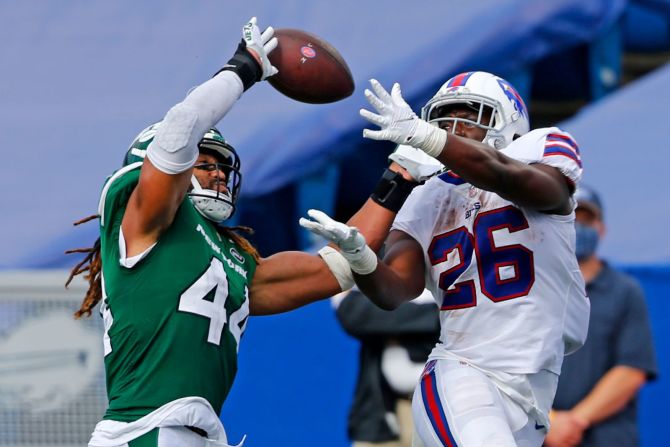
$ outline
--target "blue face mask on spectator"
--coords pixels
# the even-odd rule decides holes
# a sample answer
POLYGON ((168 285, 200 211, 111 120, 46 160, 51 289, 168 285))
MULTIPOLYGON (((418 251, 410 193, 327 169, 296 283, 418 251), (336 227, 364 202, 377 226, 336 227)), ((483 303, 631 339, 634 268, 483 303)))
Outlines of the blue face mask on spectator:
POLYGON ((598 232, 596 228, 576 222, 575 224, 576 234, 576 255, 578 260, 582 261, 594 254, 598 246, 599 238, 598 232))

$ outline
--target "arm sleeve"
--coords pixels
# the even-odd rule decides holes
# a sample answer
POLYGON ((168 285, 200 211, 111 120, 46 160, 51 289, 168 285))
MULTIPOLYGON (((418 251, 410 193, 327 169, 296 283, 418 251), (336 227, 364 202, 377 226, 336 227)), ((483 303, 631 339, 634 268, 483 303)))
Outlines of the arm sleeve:
POLYGON ((206 132, 223 118, 242 94, 243 90, 242 82, 237 74, 227 70, 219 72, 216 76, 200 85, 190 92, 184 100, 170 109, 164 118, 161 125, 158 129, 155 137, 147 149, 147 156, 155 167, 168 174, 176 174, 186 171, 194 164, 198 154, 198 144, 206 132))
POLYGON ((435 303, 418 304, 411 302, 402 305, 393 311, 387 311, 379 308, 372 303, 359 291, 355 289, 346 297, 342 301, 336 311, 337 317, 346 332, 356 338, 398 336, 403 335, 430 334, 439 333, 439 314, 435 303))
POLYGON ((615 348, 616 364, 628 366, 640 369, 646 372, 649 380, 653 380, 657 374, 657 365, 650 323, 645 300, 641 287, 632 278, 624 277, 626 281, 623 285, 628 289, 626 306, 628 310, 624 314, 620 324, 615 348))

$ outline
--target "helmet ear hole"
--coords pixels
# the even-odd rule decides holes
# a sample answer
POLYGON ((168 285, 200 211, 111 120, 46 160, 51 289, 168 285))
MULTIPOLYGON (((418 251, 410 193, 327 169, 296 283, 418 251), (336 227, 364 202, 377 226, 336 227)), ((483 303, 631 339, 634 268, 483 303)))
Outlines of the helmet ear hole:
POLYGON ((496 137, 493 141, 493 147, 498 150, 502 149, 506 146, 504 138, 500 137, 496 137))

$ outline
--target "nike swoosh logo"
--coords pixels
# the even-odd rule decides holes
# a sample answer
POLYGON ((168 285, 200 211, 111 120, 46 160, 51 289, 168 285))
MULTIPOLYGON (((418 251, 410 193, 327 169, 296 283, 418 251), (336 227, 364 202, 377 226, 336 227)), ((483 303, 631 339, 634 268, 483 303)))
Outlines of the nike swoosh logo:
POLYGON ((538 430, 544 429, 547 428, 543 425, 539 425, 536 421, 535 423, 535 429, 538 430))

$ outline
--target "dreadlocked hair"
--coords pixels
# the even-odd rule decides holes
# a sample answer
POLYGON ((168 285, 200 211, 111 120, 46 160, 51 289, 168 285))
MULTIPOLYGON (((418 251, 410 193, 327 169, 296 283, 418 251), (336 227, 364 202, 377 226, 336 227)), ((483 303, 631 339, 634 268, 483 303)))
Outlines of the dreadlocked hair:
POLYGON ((233 227, 218 227, 221 234, 231 239, 244 251, 250 255, 258 263, 260 260, 260 255, 256 248, 244 237, 237 232, 243 232, 253 236, 254 232, 252 228, 244 226, 235 226, 233 227))
MULTIPOLYGON (((75 276, 86 272, 84 277, 89 283, 89 288, 83 300, 79 310, 74 313, 74 317, 78 319, 85 315, 90 317, 92 310, 102 297, 102 291, 101 276, 102 264, 100 252, 100 238, 98 238, 92 247, 67 250, 64 254, 83 253, 87 253, 83 260, 73 267, 67 280, 64 286, 67 288, 75 276)), ((95 214, 80 220, 74 223, 75 226, 91 221, 100 217, 99 215, 95 214)))

